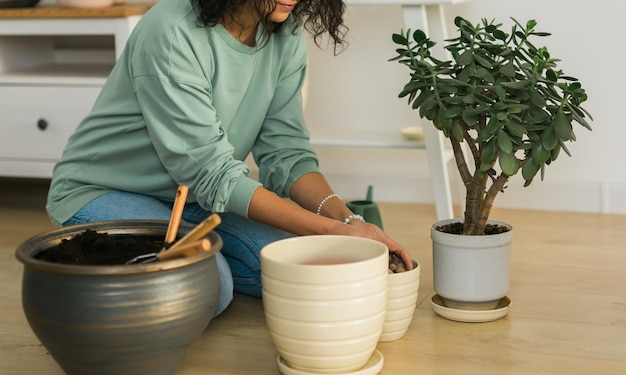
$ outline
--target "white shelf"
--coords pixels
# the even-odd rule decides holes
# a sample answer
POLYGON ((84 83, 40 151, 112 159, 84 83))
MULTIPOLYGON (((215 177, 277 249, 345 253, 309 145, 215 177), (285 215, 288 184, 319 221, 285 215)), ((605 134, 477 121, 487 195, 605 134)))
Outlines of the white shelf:
POLYGON ((374 131, 370 130, 356 131, 350 131, 341 130, 311 130, 311 144, 318 146, 347 147, 362 147, 385 148, 412 149, 424 149, 425 145, 424 141, 420 141, 410 140, 406 138, 398 131, 374 131))
POLYGON ((16 69, 7 71, 0 73, 0 84, 33 85, 89 85, 102 86, 111 70, 113 66, 112 64, 50 64, 27 69, 16 69))

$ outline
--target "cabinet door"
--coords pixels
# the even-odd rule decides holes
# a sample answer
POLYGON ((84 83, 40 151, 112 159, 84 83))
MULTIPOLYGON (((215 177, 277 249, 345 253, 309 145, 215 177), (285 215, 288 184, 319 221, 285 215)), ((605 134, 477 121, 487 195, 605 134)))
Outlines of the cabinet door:
POLYGON ((0 147, 0 159, 36 161, 50 161, 54 162, 59 160, 68 138, 82 119, 88 114, 101 88, 97 87, 70 86, 66 87, 0 86, 0 147))

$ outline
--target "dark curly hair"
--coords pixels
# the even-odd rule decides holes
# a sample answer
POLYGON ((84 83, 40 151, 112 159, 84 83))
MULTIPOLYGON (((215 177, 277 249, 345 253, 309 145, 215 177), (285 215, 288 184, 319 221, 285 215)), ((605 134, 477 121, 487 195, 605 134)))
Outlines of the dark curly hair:
MULTIPOLYGON (((311 34, 316 45, 320 47, 320 42, 324 34, 328 34, 334 45, 335 51, 341 46, 347 44, 345 38, 348 28, 344 24, 343 16, 347 7, 343 0, 299 0, 292 13, 296 21, 296 27, 301 25, 311 34)), ((249 2, 258 13, 262 23, 269 32, 276 32, 282 25, 271 21, 269 17, 275 5, 275 0, 191 0, 192 5, 198 9, 199 13, 198 22, 205 27, 214 26, 225 17, 233 15, 243 6, 249 2)))

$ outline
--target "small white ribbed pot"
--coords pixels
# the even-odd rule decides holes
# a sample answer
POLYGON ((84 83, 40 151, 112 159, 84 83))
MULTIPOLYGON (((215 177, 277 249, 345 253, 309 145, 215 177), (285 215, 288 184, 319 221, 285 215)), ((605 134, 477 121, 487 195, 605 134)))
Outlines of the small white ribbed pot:
POLYGON ((413 318, 417 303, 420 281, 420 276, 421 268, 419 263, 413 260, 413 269, 398 273, 388 274, 387 309, 382 333, 379 342, 387 342, 397 340, 403 338, 406 334, 409 328, 413 318))
POLYGON ((463 220, 458 218, 438 221, 431 228, 431 236, 433 244, 433 272, 435 292, 442 297, 446 306, 451 308, 483 310, 496 308, 499 300, 507 295, 509 287, 510 247, 513 235, 513 228, 507 223, 489 220, 488 224, 497 224, 506 226, 510 228, 508 232, 492 235, 475 236, 452 234, 437 231, 437 227, 453 222, 458 222, 463 220))

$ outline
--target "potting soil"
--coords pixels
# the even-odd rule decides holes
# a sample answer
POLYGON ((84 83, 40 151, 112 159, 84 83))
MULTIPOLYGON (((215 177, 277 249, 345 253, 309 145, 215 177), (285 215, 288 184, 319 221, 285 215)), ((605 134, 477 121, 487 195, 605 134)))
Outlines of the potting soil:
POLYGON ((33 257, 44 261, 66 264, 81 265, 122 265, 131 259, 137 256, 149 253, 158 252, 163 248, 164 242, 163 238, 152 236, 128 235, 110 235, 107 233, 100 233, 94 230, 87 230, 76 235, 69 239, 65 239, 57 245, 49 249, 40 252, 33 257))

